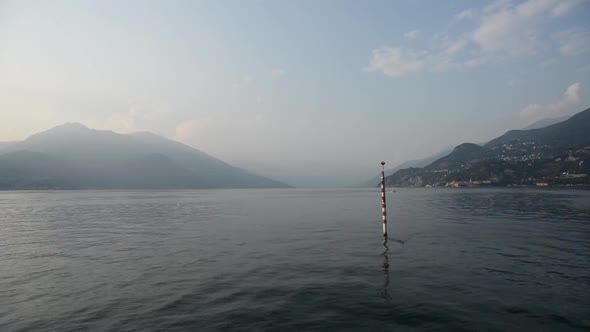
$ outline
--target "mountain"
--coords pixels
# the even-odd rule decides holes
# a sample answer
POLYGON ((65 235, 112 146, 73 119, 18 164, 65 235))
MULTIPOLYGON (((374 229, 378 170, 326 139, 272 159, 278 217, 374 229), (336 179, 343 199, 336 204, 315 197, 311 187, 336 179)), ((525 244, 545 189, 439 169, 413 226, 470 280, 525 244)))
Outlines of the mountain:
POLYGON ((490 147, 496 146, 500 144, 520 142, 533 142, 539 145, 549 145, 557 148, 564 147, 576 146, 584 144, 588 144, 590 123, 590 109, 586 110, 576 114, 567 120, 559 123, 548 126, 543 128, 527 130, 512 130, 501 136, 488 142, 485 146, 490 147))
POLYGON ((386 185, 393 186, 451 186, 493 184, 498 185, 529 185, 533 184, 546 185, 590 185, 590 114, 590 108, 564 121, 541 128, 526 130, 512 130, 482 146, 470 143, 465 143, 458 146, 448 155, 439 159, 424 167, 402 169, 390 176, 386 177, 386 185))
POLYGON ((555 118, 548 118, 537 121, 521 129, 525 130, 536 129, 537 129, 546 127, 566 120, 569 119, 570 115, 566 115, 568 116, 564 116, 555 118))
POLYGON ((431 169, 438 169, 451 168, 456 167, 468 160, 472 162, 476 162, 484 158, 486 150, 485 148, 479 145, 472 143, 464 143, 454 148, 452 152, 446 156, 436 160, 424 168, 431 169))
POLYGON ((6 148, 15 143, 17 142, 8 141, 10 142, 0 142, 0 151, 1 151, 6 148))
MULTIPOLYGON (((407 168, 419 168, 424 167, 428 165, 434 161, 451 153, 452 149, 449 148, 441 151, 436 154, 422 159, 410 160, 398 165, 393 168, 385 170, 385 175, 386 177, 394 174, 399 170, 407 168)), ((370 187, 374 187, 375 185, 380 183, 380 175, 375 177, 374 177, 369 180, 364 182, 357 185, 351 186, 354 187, 365 188, 370 187)))
POLYGON ((6 146, 0 152, 0 189, 76 189, 151 188, 155 189, 184 188, 283 188, 290 187, 283 183, 250 173, 242 169, 230 165, 203 152, 180 143, 149 133, 120 134, 110 131, 90 129, 80 124, 65 124, 34 135, 21 142, 16 142, 6 146))

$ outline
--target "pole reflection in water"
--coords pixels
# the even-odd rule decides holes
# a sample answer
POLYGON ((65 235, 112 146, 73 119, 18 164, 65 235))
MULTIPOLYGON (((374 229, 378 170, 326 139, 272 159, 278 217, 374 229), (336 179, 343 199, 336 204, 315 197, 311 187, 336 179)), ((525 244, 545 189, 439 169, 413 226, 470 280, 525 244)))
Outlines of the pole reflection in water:
POLYGON ((385 240, 383 244, 384 248, 383 254, 383 259, 382 270, 384 274, 384 282, 382 290, 381 295, 388 303, 391 303, 391 297, 389 293, 389 285, 390 281, 389 270, 389 260, 388 253, 389 249, 385 240))

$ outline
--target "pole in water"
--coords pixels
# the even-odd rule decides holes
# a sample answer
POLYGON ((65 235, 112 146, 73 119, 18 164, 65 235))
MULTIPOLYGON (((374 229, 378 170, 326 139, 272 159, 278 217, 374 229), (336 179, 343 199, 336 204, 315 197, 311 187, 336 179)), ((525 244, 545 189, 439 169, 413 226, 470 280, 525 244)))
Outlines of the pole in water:
POLYGON ((382 205, 382 217, 383 229, 384 243, 387 242, 387 223, 386 206, 385 185, 385 180, 384 167, 385 163, 383 160, 381 163, 382 167, 381 178, 381 183, 382 205))

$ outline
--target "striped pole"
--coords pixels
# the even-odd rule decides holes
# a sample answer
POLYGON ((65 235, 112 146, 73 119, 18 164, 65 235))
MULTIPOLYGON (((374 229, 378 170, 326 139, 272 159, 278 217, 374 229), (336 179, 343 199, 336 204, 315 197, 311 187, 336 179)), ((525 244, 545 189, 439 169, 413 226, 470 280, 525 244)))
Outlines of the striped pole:
POLYGON ((383 160, 381 163, 382 167, 381 178, 381 182, 382 204, 382 216, 383 230, 384 242, 387 242, 387 223, 386 206, 385 185, 385 180, 384 167, 385 163, 383 160))

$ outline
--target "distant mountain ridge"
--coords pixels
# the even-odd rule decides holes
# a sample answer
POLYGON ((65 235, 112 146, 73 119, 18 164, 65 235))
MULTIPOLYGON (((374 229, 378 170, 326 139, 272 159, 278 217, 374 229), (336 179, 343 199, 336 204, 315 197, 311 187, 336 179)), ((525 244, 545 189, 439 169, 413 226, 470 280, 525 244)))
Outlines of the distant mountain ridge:
POLYGON ((203 152, 178 142, 167 139, 151 133, 120 134, 110 131, 90 129, 80 124, 68 123, 31 136, 24 141, 11 143, 0 150, 0 189, 123 189, 148 188, 152 189, 195 188, 287 188, 287 184, 256 175, 228 164, 203 152))
POLYGON ((4 149, 13 144, 17 142, 9 141, 7 142, 0 142, 0 152, 4 149))
POLYGON ((555 118, 546 118, 535 122, 521 129, 523 130, 538 129, 546 127, 566 120, 570 118, 569 114, 568 116, 564 116, 555 118))
MULTIPOLYGON (((434 155, 425 158, 407 161, 393 168, 385 170, 385 177, 392 175, 399 170, 407 168, 419 168, 424 167, 428 165, 434 161, 449 154, 453 150, 449 148, 441 151, 434 155)), ((369 180, 355 186, 353 187, 374 187, 375 185, 380 183, 380 176, 376 176, 369 180)))
POLYGON ((470 143, 465 143, 458 146, 448 155, 437 160, 422 168, 413 168, 401 169, 386 178, 386 185, 393 186, 451 186, 474 185, 590 185, 590 114, 590 109, 586 109, 564 121, 541 128, 525 130, 512 130, 490 141, 482 146, 470 143))
POLYGON ((590 136, 588 129, 590 129, 590 109, 586 110, 576 114, 567 120, 542 128, 527 130, 513 130, 509 131, 503 135, 488 142, 485 146, 490 147, 504 143, 530 141, 539 144, 545 144, 552 145, 556 147, 575 146, 582 144, 587 144, 590 136))
MULTIPOLYGON (((421 159, 407 161, 393 168, 385 170, 385 177, 389 176, 402 169, 411 168, 421 168, 425 167, 438 159, 448 155, 453 151, 453 148, 448 148, 432 156, 421 159)), ((536 129, 541 128, 564 121, 570 118, 570 115, 556 118, 546 118, 535 122, 521 129, 523 130, 536 129)), ((373 187, 377 183, 378 185, 380 177, 376 176, 371 179, 360 184, 353 187, 373 187)), ((482 146, 486 144, 485 142, 477 144, 482 146)))

